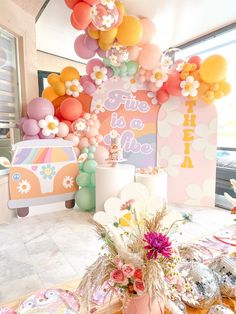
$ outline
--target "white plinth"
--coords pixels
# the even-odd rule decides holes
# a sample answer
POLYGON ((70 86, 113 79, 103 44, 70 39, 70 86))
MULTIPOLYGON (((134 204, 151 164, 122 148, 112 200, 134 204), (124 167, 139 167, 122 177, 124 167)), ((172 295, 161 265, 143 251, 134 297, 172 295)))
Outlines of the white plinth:
POLYGON ((123 187, 130 183, 134 183, 135 167, 132 165, 125 164, 123 165, 118 164, 117 167, 112 167, 108 165, 98 165, 96 169, 96 211, 100 211, 104 210, 104 204, 107 199, 111 197, 118 196, 121 191, 123 187))
POLYGON ((161 172, 155 175, 143 174, 136 174, 135 177, 135 181, 139 183, 143 184, 147 187, 149 191, 152 196, 155 195, 161 196, 165 198, 167 201, 167 175, 165 172, 161 172))

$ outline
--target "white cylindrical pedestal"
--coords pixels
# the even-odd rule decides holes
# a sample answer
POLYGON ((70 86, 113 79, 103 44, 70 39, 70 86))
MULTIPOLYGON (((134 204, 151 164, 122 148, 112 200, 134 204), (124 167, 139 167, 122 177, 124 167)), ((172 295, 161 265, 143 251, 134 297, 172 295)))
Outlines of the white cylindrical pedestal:
POLYGON ((128 164, 120 165, 120 164, 116 167, 112 167, 108 165, 98 165, 96 169, 96 211, 100 211, 104 210, 104 204, 107 199, 111 197, 116 197, 121 191, 123 187, 130 183, 134 183, 135 167, 132 165, 126 165, 128 164))
POLYGON ((152 196, 155 195, 161 196, 165 198, 167 201, 167 175, 165 172, 161 172, 159 173, 154 175, 150 174, 136 174, 135 177, 135 181, 144 185, 148 188, 149 191, 152 196))

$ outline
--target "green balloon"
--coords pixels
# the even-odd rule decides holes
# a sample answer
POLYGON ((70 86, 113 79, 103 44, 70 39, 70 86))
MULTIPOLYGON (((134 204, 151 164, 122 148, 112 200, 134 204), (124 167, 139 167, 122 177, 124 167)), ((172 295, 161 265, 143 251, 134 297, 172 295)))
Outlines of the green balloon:
POLYGON ((78 186, 83 187, 89 186, 90 184, 90 174, 89 174, 85 172, 79 172, 81 173, 77 176, 76 181, 78 185, 78 186))
POLYGON ((88 148, 83 148, 82 151, 82 153, 86 153, 86 155, 89 151, 88 148))
POLYGON ((92 146, 94 145, 90 146, 88 150, 89 150, 90 153, 95 153, 96 149, 96 146, 92 146))
POLYGON ((76 192, 75 197, 75 201, 77 205, 81 210, 86 211, 94 211, 95 209, 95 188, 89 187, 84 187, 86 188, 81 188, 80 190, 76 192))
POLYGON ((89 160, 93 160, 94 158, 94 154, 92 153, 88 153, 88 158, 89 160))
POLYGON ((96 185, 96 177, 95 173, 92 173, 91 176, 90 181, 91 179, 91 186, 95 187, 96 185))
POLYGON ((138 69, 138 64, 134 61, 130 61, 126 63, 127 67, 127 71, 130 76, 135 75, 138 69))
POLYGON ((126 64, 124 62, 120 67, 120 73, 127 73, 127 69, 128 69, 126 64))
POLYGON ((83 163, 78 163, 79 170, 83 170, 83 163))
POLYGON ((86 172, 90 174, 91 173, 95 172, 97 164, 98 163, 94 160, 86 160, 84 164, 83 170, 86 172))

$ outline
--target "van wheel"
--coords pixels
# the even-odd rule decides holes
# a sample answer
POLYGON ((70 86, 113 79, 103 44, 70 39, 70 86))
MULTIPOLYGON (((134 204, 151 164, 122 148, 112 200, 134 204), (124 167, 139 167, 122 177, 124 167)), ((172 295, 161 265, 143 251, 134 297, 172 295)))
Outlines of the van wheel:
POLYGON ((75 204, 75 200, 73 199, 74 200, 69 200, 65 201, 65 206, 67 209, 71 209, 74 208, 75 204))
POLYGON ((21 208, 17 208, 17 216, 22 218, 27 216, 29 213, 29 208, 28 207, 25 207, 21 208))

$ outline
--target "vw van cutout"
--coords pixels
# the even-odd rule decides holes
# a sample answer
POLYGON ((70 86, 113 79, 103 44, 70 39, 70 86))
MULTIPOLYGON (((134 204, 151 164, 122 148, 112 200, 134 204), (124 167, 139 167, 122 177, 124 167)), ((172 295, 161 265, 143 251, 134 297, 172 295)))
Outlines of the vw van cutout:
POLYGON ((16 207, 18 216, 23 217, 27 215, 29 211, 29 206, 45 204, 62 201, 65 201, 66 207, 70 208, 74 207, 75 202, 74 197, 77 190, 76 177, 78 174, 78 164, 76 155, 74 151, 72 142, 61 139, 45 140, 34 140, 20 142, 15 145, 12 161, 12 164, 5 158, 2 157, 0 161, 3 166, 10 168, 9 175, 9 179, 10 199, 7 206, 12 209, 16 207))

